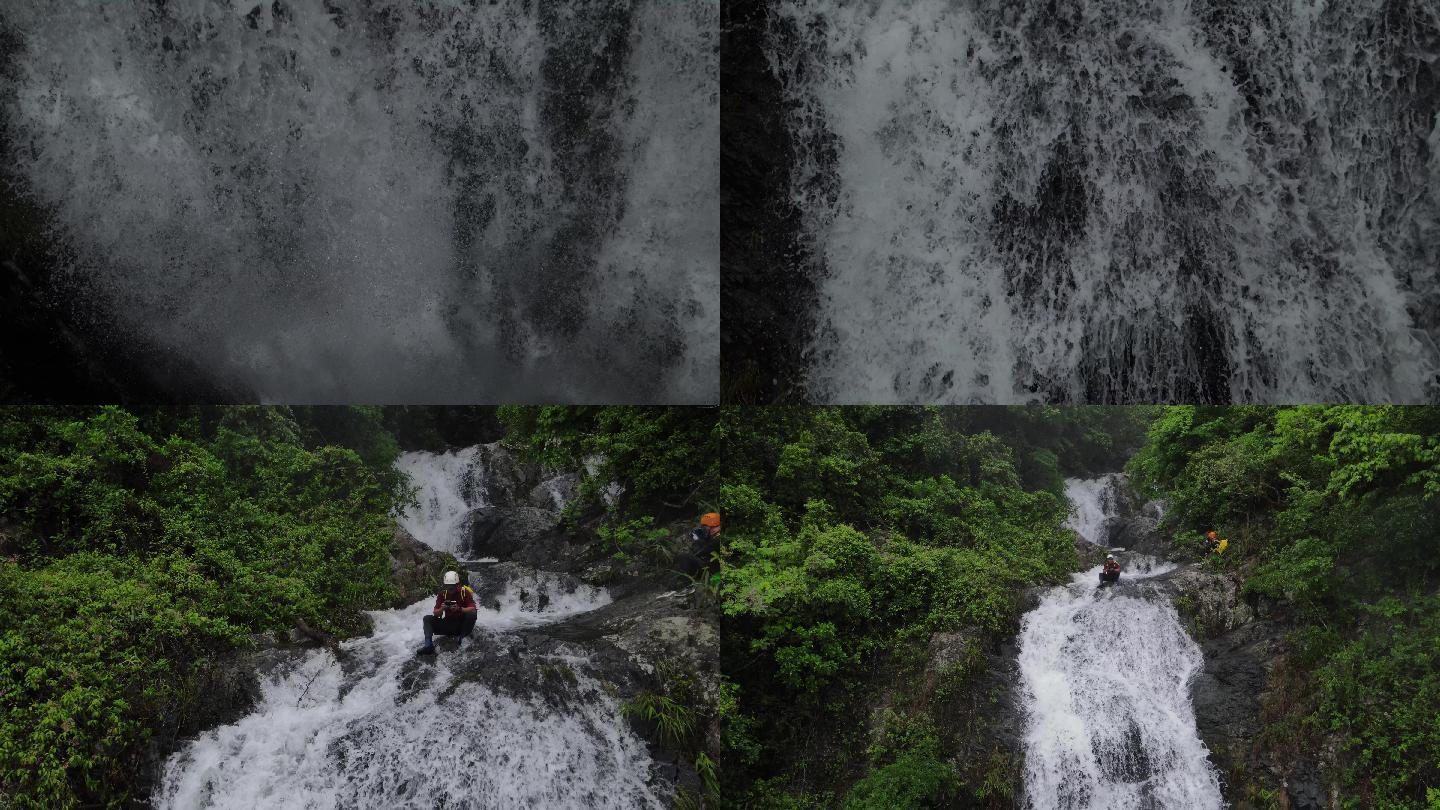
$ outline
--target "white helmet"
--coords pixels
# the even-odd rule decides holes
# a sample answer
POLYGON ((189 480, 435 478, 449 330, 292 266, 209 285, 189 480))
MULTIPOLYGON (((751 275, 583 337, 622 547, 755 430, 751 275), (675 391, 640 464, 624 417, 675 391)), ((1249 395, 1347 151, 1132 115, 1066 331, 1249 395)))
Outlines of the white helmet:
MULTIPOLYGON (((1107 554, 1107 560, 1111 560, 1111 561, 1115 560, 1115 558, 1113 554, 1107 554)), ((448 583, 448 578, 447 581, 448 583)))
POLYGON ((454 570, 445 572, 443 582, 446 585, 454 585, 459 583, 459 574, 454 570))

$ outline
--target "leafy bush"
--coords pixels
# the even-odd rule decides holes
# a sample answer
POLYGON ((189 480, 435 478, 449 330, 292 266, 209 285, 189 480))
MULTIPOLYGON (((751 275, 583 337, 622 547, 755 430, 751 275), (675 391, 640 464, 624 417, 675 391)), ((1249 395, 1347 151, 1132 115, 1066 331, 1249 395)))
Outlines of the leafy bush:
POLYGON ((959 776, 943 760, 944 739, 860 764, 857 744, 840 736, 865 723, 849 714, 862 711, 871 672, 921 656, 933 633, 965 629, 987 638, 1010 631, 1018 616, 1019 592, 1032 584, 1060 581, 1076 563, 1072 536, 1063 524, 1069 507, 1059 494, 1059 444, 1027 444, 1024 434, 1047 438, 1046 415, 1025 409, 903 408, 798 408, 726 409, 722 421, 726 447, 721 506, 726 518, 726 566, 722 573, 722 668, 731 676, 724 710, 730 793, 753 806, 927 806, 963 792, 959 776), (827 732, 836 738, 822 746, 813 741, 827 732), (971 431, 980 421, 995 429, 971 431))
POLYGON ((1440 625, 1432 587, 1440 570, 1440 409, 1425 407, 1308 406, 1288 408, 1170 408, 1151 425, 1148 444, 1131 462, 1132 477, 1152 494, 1167 496, 1181 528, 1199 532, 1213 527, 1232 540, 1225 562, 1245 576, 1245 593, 1278 601, 1298 622, 1289 663, 1300 679, 1291 694, 1286 727, 1294 733, 1333 736, 1345 754, 1344 786, 1354 802, 1389 808, 1420 806, 1439 777, 1435 764, 1440 761, 1440 625))
POLYGON ((893 808, 926 808, 947 807, 960 796, 960 780, 953 767, 942 759, 939 740, 933 725, 926 719, 887 711, 881 722, 880 738, 868 748, 872 769, 851 787, 843 802, 844 810, 889 810, 893 808))
POLYGON ((310 410, 303 420, 286 408, 214 408, 143 413, 111 408, 17 409, 0 413, 0 550, 11 557, 0 569, 0 698, 0 787, 16 807, 130 806, 153 739, 195 726, 206 711, 204 681, 220 655, 245 645, 251 633, 292 627, 298 620, 341 635, 364 627, 359 611, 389 602, 390 511, 404 493, 390 466, 396 450, 369 409, 310 410), (356 444, 360 449, 326 443, 326 435, 356 444))
POLYGON ((1345 781, 1363 786, 1368 795, 1367 806, 1388 810, 1412 807, 1423 798, 1428 787, 1440 781, 1440 668, 1440 598, 1428 597, 1406 602, 1391 597, 1364 608, 1367 619, 1361 634, 1331 651, 1314 675, 1319 687, 1319 701, 1315 716, 1339 739, 1346 756, 1345 781))
POLYGON ((710 505, 720 479, 721 444, 715 409, 695 407, 629 407, 505 406, 498 409, 498 416, 507 428, 506 442, 530 459, 552 469, 582 469, 581 508, 598 506, 612 482, 624 485, 612 510, 618 516, 631 517, 710 505))

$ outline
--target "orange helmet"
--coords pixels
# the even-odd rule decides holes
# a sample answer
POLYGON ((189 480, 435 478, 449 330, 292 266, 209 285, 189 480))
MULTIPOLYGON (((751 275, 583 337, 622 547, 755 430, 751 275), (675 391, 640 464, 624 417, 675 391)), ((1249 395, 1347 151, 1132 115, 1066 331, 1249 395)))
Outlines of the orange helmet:
POLYGON ((1207 533, 1206 537, 1213 540, 1217 538, 1217 532, 1212 530, 1207 533))
POLYGON ((716 512, 712 512, 701 515, 700 524, 710 528, 717 528, 721 525, 720 514, 716 512))

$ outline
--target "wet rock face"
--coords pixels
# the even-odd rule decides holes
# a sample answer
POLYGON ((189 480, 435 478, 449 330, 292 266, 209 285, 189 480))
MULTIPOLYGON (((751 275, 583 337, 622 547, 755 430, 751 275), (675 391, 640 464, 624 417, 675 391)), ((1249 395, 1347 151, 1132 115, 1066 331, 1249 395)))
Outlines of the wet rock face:
POLYGON ((694 589, 667 590, 661 582, 650 582, 635 588, 623 599, 549 628, 552 635, 569 639, 603 638, 625 652, 645 670, 652 673, 678 665, 690 672, 703 675, 714 672, 718 661, 719 647, 718 623, 714 610, 701 604, 694 589))
POLYGON ((576 473, 564 473, 543 480, 531 489, 526 499, 526 505, 559 513, 569 504, 575 501, 579 496, 580 476, 576 473))
POLYGON ((513 506, 525 504, 528 494, 536 485, 539 474, 538 468, 534 465, 523 462, 499 442, 480 445, 478 459, 485 474, 482 486, 484 503, 494 506, 513 506))
MULTIPOLYGON (((701 701, 712 706, 717 696, 719 640, 716 613, 693 588, 674 590, 657 580, 635 584, 614 602, 564 620, 502 637, 482 637, 475 646, 461 652, 464 658, 457 681, 475 680, 523 699, 539 699, 559 710, 597 697, 577 681, 577 674, 598 680, 622 702, 645 692, 667 693, 669 678, 682 677, 691 680, 701 701)), ((699 779, 688 759, 656 743, 653 730, 632 719, 636 731, 650 740, 653 779, 698 791, 699 779)), ((525 576, 530 569, 517 563, 501 563, 482 572, 475 588, 483 605, 513 579, 525 576)), ((567 579, 571 588, 587 587, 577 578, 559 575, 561 594, 567 579)), ((443 655, 455 641, 439 640, 443 655)), ((413 676, 422 680, 426 673, 417 669, 413 676)))
POLYGON ((549 565, 560 556, 560 552, 567 543, 566 538, 558 529, 556 514, 549 510, 525 506, 479 507, 470 517, 468 528, 468 539, 461 549, 462 555, 469 558, 494 557, 503 560, 522 560, 538 566, 542 563, 549 565))
POLYGON ((1262 603, 1252 604, 1244 598, 1240 581, 1232 574, 1190 564, 1150 580, 1169 595, 1192 637, 1201 644, 1205 666, 1190 685, 1197 728, 1223 778, 1227 798, 1243 807, 1242 796, 1251 786, 1276 792, 1284 807, 1311 810, 1333 807, 1325 786, 1333 781, 1326 766, 1317 758, 1281 756, 1256 746, 1256 738, 1263 732, 1262 707, 1282 685, 1272 682, 1271 673, 1282 665, 1286 651, 1285 639, 1291 627, 1262 603))
POLYGON ((390 558, 392 582, 400 592, 390 606, 396 608, 407 606, 435 592, 450 562, 449 555, 443 554, 417 540, 406 530, 397 526, 393 538, 390 558))
POLYGON ((1014 685, 1021 681, 1014 639, 999 645, 986 644, 982 632, 963 631, 932 634, 926 649, 926 661, 911 699, 929 706, 931 716, 956 753, 951 760, 967 784, 978 785, 994 780, 999 763, 1008 769, 1011 792, 1019 797, 1023 779, 1025 711, 1014 685))
POLYGON ((1168 558, 1172 549, 1171 537, 1159 529, 1160 513, 1154 503, 1145 503, 1136 512, 1118 519, 1108 526, 1109 532, 1109 545, 1160 558, 1168 558))
POLYGON ((1257 614, 1254 608, 1243 599, 1238 580, 1226 573, 1187 565, 1152 580, 1168 592, 1181 614, 1189 620, 1191 631, 1198 641, 1216 638, 1228 632, 1242 628, 1256 620, 1257 614))
POLYGON ((1250 625, 1202 643, 1206 666, 1192 684, 1192 697, 1195 707, 1198 730, 1224 773, 1231 771, 1237 763, 1246 761, 1255 736, 1261 731, 1260 703, 1266 687, 1267 663, 1277 654, 1281 629, 1269 622, 1250 625))

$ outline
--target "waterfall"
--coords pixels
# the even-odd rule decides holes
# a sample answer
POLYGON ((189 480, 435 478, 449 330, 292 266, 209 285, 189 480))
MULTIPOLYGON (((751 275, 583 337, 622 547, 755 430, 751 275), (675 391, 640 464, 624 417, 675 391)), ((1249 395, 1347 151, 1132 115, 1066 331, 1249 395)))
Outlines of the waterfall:
POLYGON ((191 3, 16 0, 0 11, 6 81, 0 85, 0 144, 20 195, 49 218, 56 290, 114 340, 157 343, 270 400, 713 401, 719 388, 713 368, 718 351, 718 0, 581 0, 240 2, 209 0, 191 3))
POLYGON ((1128 486, 1124 473, 1113 473, 1090 479, 1065 479, 1066 494, 1073 510, 1067 525, 1092 543, 1103 546, 1109 545, 1105 523, 1115 517, 1120 498, 1120 488, 1128 486))
MULTIPOLYGON (((652 762, 646 746, 624 723, 617 700, 608 692, 579 641, 537 648, 529 634, 611 602, 607 592, 563 575, 506 564, 470 573, 480 606, 475 635, 456 649, 445 644, 436 658, 422 661, 414 653, 421 640, 421 620, 433 603, 429 597, 403 609, 372 611, 373 633, 341 643, 341 659, 326 649, 283 658, 262 673, 262 695, 252 713, 235 723, 202 734, 168 761, 153 799, 158 808, 233 810, 258 806, 301 809, 340 807, 453 808, 544 807, 628 810, 666 806, 650 784, 652 762)), ((460 523, 450 518, 465 500, 483 487, 483 471, 461 460, 477 458, 475 449, 445 454, 426 454, 428 466, 411 453, 398 464, 432 495, 435 506, 406 518, 413 535, 438 549, 455 548, 460 523)))
POLYGON ((770 59, 785 90, 797 152, 791 163, 791 190, 822 272, 808 389, 827 400, 924 402, 1423 401, 1439 399, 1440 349, 1440 90, 1433 63, 1440 57, 1440 7, 1415 0, 1252 5, 1204 0, 1183 3, 1113 0, 1012 3, 995 0, 779 0, 770 33, 770 59))
MULTIPOLYGON (((1169 563, 1124 555, 1125 569, 1119 586, 1097 589, 1099 567, 1074 575, 1070 584, 1050 589, 1022 621, 1019 661, 1027 720, 1025 732, 1025 790, 1027 806, 1041 810, 1219 808, 1224 805, 1216 772, 1199 737, 1189 693, 1190 680, 1203 666, 1203 655, 1184 630, 1175 611, 1163 595, 1150 591, 1144 580, 1175 568, 1169 563)), ((1114 485, 1114 476, 1102 479, 1067 482, 1067 491, 1081 516, 1105 511, 1101 494, 1114 485)))
POLYGON ((485 474, 480 446, 460 450, 437 453, 419 451, 403 452, 394 465, 407 476, 416 490, 416 506, 408 509, 399 518, 400 525, 413 536, 439 550, 454 554, 461 551, 466 520, 474 510, 488 505, 483 484, 485 474))

